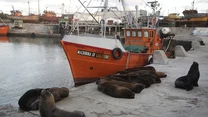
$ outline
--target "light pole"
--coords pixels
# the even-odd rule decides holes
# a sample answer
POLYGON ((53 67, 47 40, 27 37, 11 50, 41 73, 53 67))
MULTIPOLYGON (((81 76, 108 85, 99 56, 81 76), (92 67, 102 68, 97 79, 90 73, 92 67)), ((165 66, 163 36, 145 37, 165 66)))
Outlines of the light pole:
POLYGON ((30 4, 29 0, 28 1, 28 2, 29 14, 30 16, 30 4))
POLYGON ((38 1, 38 15, 40 15, 40 7, 39 0, 38 1))

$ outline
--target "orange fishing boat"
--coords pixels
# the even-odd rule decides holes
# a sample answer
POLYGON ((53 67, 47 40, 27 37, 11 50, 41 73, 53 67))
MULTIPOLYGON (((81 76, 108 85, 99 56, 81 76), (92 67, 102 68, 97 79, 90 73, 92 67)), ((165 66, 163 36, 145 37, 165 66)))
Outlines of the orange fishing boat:
POLYGON ((7 25, 0 25, 0 35, 7 35, 9 30, 9 26, 7 25))
POLYGON ((162 38, 158 35, 157 30, 153 28, 148 28, 132 29, 128 28, 130 29, 125 29, 125 45, 135 45, 141 48, 138 52, 133 52, 126 50, 118 39, 112 39, 93 37, 89 37, 73 35, 65 35, 61 42, 63 48, 65 52, 68 59, 74 80, 76 85, 84 84, 87 83, 92 82, 96 80, 101 77, 116 73, 118 71, 123 70, 127 68, 131 68, 140 66, 144 66, 149 64, 149 60, 155 50, 161 49, 162 42, 162 38))
POLYGON ((103 37, 92 37, 73 35, 65 35, 61 41, 60 41, 67 57, 72 73, 73 78, 76 86, 77 85, 89 83, 95 81, 101 77, 110 75, 127 68, 131 68, 140 66, 144 66, 149 64, 149 60, 152 55, 154 50, 161 49, 162 42, 162 38, 158 34, 156 28, 124 28, 125 45, 121 44, 120 40, 116 39, 110 39, 103 37), (138 50, 134 52, 132 48, 127 48, 130 46, 134 46, 133 48, 138 50))

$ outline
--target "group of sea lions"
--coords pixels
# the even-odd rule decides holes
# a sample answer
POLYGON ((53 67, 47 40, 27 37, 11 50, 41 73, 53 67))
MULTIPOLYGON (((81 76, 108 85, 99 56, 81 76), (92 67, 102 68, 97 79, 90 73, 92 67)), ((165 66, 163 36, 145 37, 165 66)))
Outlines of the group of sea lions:
POLYGON ((22 95, 18 102, 20 109, 24 110, 25 111, 35 110, 39 110, 41 117, 85 117, 85 115, 83 112, 79 111, 75 111, 71 112, 65 111, 60 109, 55 106, 55 102, 57 102, 63 99, 64 98, 68 97, 69 93, 69 92, 68 88, 64 87, 60 88, 56 87, 51 87, 53 88, 47 88, 45 89, 41 88, 31 89, 22 95))
POLYGON ((115 74, 102 78, 96 82, 98 86, 98 90, 110 96, 118 98, 126 98, 133 99, 135 95, 135 93, 139 93, 145 88, 147 88, 151 86, 152 84, 157 83, 161 83, 160 77, 161 78, 168 76, 163 72, 157 72, 154 67, 150 66, 145 66, 147 67, 140 67, 130 68, 123 71, 119 71, 115 74))
MULTIPOLYGON (((110 76, 100 78, 96 83, 98 85, 97 89, 102 92, 110 96, 118 98, 124 98, 133 99, 135 95, 135 93, 139 93, 145 88, 147 88, 151 86, 152 84, 157 83, 161 83, 161 79, 159 79, 167 76, 164 72, 157 72, 155 68, 151 66, 147 66, 145 67, 138 67, 127 69, 123 71, 119 71, 115 74, 109 75, 110 76)), ((198 82, 200 75, 199 69, 199 65, 197 62, 193 62, 193 63, 190 68, 187 75, 179 77, 175 82, 175 88, 185 89, 188 91, 192 90, 194 86, 195 87, 198 86, 198 82)))
MULTIPOLYGON (((159 79, 167 76, 164 72, 157 72, 154 67, 150 66, 145 66, 147 67, 139 67, 127 69, 123 71, 119 71, 115 74, 100 78, 96 83, 98 86, 98 90, 110 96, 118 98, 125 98, 132 99, 135 97, 135 93, 139 93, 145 88, 149 88, 152 84, 157 83, 161 83, 161 79, 159 79)), ((69 92, 68 88, 64 87, 60 88, 56 87, 51 87, 53 88, 47 88, 45 89, 41 88, 31 89, 22 95, 18 102, 20 109, 27 111, 32 110, 39 110, 41 117, 85 117, 85 116, 84 112, 80 111, 75 110, 77 111, 70 112, 63 110, 60 109, 55 106, 55 102, 62 100, 64 98, 68 97, 69 93, 69 92)), ((178 88, 185 89, 188 91, 192 90, 194 86, 198 86, 198 82, 200 75, 199 69, 199 65, 197 62, 193 62, 193 63, 190 68, 187 75, 179 77, 175 82, 175 87, 178 88)))

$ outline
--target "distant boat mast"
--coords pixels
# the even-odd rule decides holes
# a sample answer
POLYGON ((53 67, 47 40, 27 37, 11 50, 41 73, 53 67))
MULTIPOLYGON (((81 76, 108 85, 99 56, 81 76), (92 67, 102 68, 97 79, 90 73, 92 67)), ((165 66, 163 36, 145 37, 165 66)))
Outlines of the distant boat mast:
POLYGON ((39 0, 38 1, 38 15, 40 15, 40 7, 39 0))
POLYGON ((192 5, 192 10, 194 10, 194 4, 195 0, 193 0, 192 5))
POLYGON ((30 16, 30 4, 29 0, 28 1, 28 2, 29 14, 30 16))

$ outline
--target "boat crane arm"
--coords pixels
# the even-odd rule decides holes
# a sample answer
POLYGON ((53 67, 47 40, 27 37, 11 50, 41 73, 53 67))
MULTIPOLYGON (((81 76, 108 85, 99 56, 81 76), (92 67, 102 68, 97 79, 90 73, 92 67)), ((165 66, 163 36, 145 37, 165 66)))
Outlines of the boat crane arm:
POLYGON ((95 18, 90 12, 84 5, 80 0, 78 0, 80 3, 86 10, 95 21, 99 24, 99 23, 95 18))

